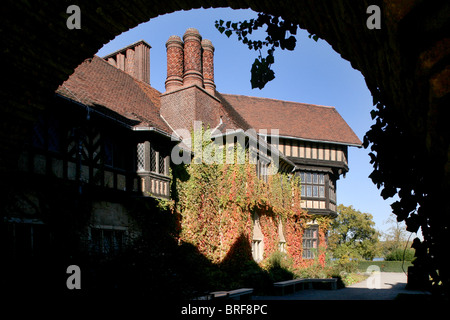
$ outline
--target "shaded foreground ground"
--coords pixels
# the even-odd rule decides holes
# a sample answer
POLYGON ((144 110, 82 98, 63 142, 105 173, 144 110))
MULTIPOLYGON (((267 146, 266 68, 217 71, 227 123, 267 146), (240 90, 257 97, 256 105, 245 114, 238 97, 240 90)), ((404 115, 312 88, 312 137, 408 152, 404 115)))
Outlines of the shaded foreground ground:
POLYGON ((393 300, 400 294, 427 294, 427 292, 419 291, 406 290, 407 277, 404 273, 384 272, 379 272, 371 275, 370 277, 363 281, 345 288, 336 290, 315 290, 317 289, 303 290, 299 291, 293 294, 282 296, 254 296, 252 300, 393 300))

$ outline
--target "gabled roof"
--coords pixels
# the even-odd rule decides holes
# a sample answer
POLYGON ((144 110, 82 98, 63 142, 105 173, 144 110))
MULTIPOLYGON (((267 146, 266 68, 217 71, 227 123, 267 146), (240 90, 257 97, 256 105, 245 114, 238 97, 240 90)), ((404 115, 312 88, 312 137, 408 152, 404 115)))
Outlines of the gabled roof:
POLYGON ((109 113, 110 117, 115 113, 132 121, 141 127, 143 126, 154 127, 167 133, 173 132, 159 115, 160 101, 160 92, 153 88, 148 84, 134 78, 110 64, 97 56, 95 56, 91 59, 87 59, 75 69, 74 73, 57 89, 56 93, 104 113, 109 113))
POLYGON ((312 141, 319 141, 357 146, 363 145, 360 140, 334 107, 323 106, 271 99, 228 94, 221 94, 223 104, 227 104, 236 110, 239 115, 252 127, 256 130, 267 129, 269 134, 271 129, 279 129, 279 135, 312 141))

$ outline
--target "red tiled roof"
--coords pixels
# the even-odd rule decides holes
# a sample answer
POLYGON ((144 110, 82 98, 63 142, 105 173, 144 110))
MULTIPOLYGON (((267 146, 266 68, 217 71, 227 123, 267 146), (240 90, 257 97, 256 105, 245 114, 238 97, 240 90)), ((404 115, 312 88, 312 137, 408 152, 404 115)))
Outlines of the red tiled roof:
POLYGON ((153 88, 148 84, 134 78, 105 61, 97 56, 95 56, 91 59, 87 59, 75 69, 74 73, 58 88, 56 92, 65 97, 101 111, 107 112, 110 110, 125 118, 139 122, 138 126, 148 126, 155 127, 168 133, 172 132, 159 114, 160 102, 160 92, 153 88))
POLYGON ((307 140, 333 142, 359 146, 362 144, 360 140, 334 107, 329 107, 264 98, 252 97, 239 95, 221 94, 222 99, 235 109, 240 116, 252 127, 256 130, 265 129, 270 133, 270 129, 279 129, 279 136, 288 136, 307 140))

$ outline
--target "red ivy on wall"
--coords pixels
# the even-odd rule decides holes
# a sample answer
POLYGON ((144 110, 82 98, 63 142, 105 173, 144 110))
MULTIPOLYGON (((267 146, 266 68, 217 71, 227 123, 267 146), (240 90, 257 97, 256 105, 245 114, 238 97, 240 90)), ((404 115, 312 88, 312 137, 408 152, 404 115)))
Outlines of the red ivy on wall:
MULTIPOLYGON (((255 166, 246 161, 246 164, 191 164, 185 167, 190 179, 183 181, 174 175, 177 182, 178 201, 173 208, 181 217, 180 225, 181 229, 180 240, 195 245, 201 253, 214 263, 221 263, 227 256, 235 244, 243 236, 247 241, 250 248, 253 235, 253 223, 252 216, 257 214, 260 220, 261 230, 264 236, 264 259, 268 258, 278 250, 279 242, 278 224, 282 222, 286 244, 286 253, 293 259, 293 268, 301 268, 310 265, 311 261, 302 259, 302 239, 307 219, 312 218, 301 208, 300 185, 297 177, 279 173, 270 175, 266 183, 257 177, 255 166)), ((323 267, 325 260, 325 253, 322 249, 326 248, 325 235, 327 224, 323 222, 320 226, 319 260, 323 267)), ((245 250, 247 257, 251 251, 245 250)))

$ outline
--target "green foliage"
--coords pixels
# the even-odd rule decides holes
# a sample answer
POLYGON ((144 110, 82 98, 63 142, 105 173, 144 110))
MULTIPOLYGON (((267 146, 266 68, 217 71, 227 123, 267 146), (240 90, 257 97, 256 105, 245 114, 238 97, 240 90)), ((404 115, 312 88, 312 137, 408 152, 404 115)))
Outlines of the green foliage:
POLYGON ((361 272, 366 272, 367 268, 370 266, 374 265, 379 267, 381 272, 407 272, 408 267, 413 265, 410 261, 404 261, 406 262, 400 261, 359 261, 358 264, 358 271, 361 272))
POLYGON ((385 257, 385 261, 412 261, 414 258, 415 250, 409 248, 405 249, 407 250, 398 248, 399 249, 395 249, 388 253, 385 257))
POLYGON ((324 268, 320 262, 316 260, 313 263, 308 266, 304 268, 298 269, 296 269, 296 278, 330 278, 331 276, 328 268, 324 268))
POLYGON ((277 251, 272 254, 269 258, 265 267, 269 274, 271 278, 272 282, 276 282, 280 281, 289 280, 294 278, 294 273, 292 272, 293 268, 293 262, 291 257, 284 253, 277 251))
POLYGON ((347 207, 341 204, 337 207, 338 217, 332 222, 332 230, 329 237, 329 248, 335 258, 339 259, 343 258, 348 259, 372 259, 379 254, 378 240, 379 234, 375 229, 372 215, 368 213, 363 213, 355 209, 351 206, 347 207))

